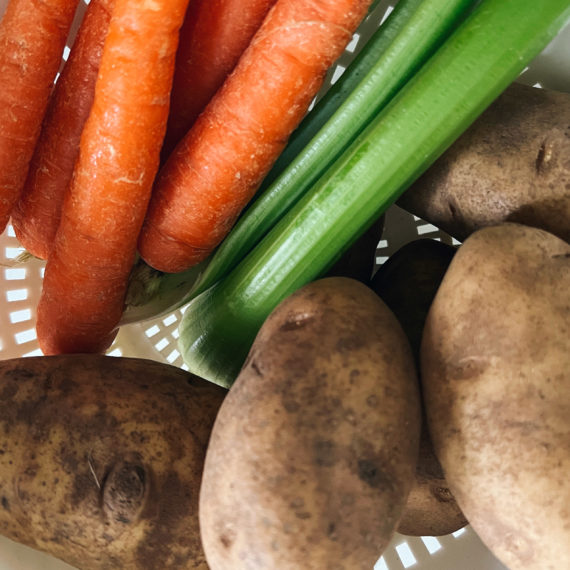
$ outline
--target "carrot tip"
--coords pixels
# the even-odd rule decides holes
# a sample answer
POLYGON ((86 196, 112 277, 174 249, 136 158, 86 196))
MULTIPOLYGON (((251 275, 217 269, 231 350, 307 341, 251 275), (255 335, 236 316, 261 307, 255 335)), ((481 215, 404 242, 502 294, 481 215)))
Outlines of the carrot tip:
POLYGON ((157 270, 166 273, 179 273, 201 262, 208 257, 210 251, 204 249, 198 248, 165 235, 153 226, 145 226, 142 231, 139 241, 139 253, 142 258, 148 265, 157 270))
POLYGON ((73 354, 89 353, 94 354, 104 354, 112 345, 119 330, 116 329, 104 337, 99 339, 95 343, 92 337, 82 339, 76 336, 72 337, 59 335, 57 331, 51 331, 50 335, 40 329, 38 331, 38 340, 40 349, 44 355, 73 354))

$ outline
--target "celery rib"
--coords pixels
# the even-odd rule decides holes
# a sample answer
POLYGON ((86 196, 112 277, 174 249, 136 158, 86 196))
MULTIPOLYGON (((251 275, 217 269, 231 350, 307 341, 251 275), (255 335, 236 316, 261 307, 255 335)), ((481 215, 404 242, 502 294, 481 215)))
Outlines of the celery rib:
POLYGON ((260 326, 277 304, 300 287, 322 274, 351 243, 435 160, 518 75, 523 69, 554 37, 570 17, 568 0, 483 0, 427 63, 356 139, 342 155, 235 269, 225 278, 193 300, 188 306, 181 323, 179 347, 190 372, 229 387, 237 376, 260 326))
POLYGON ((203 291, 229 272, 262 238, 318 179, 322 174, 342 153, 371 120, 394 96, 441 44, 475 3, 474 0, 400 0, 392 12, 366 43, 362 50, 338 80, 308 114, 290 138, 287 146, 265 179, 256 199, 247 209, 213 255, 191 294, 203 291))

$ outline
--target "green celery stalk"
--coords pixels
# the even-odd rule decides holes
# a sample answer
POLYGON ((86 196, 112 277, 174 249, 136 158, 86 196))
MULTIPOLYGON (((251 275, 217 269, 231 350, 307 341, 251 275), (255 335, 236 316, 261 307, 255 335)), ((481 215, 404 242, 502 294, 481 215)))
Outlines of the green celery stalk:
POLYGON ((191 372, 224 386, 230 386, 236 378, 259 328, 270 313, 283 299, 305 284, 320 276, 365 229, 386 210, 409 185, 437 159, 496 97, 517 77, 524 68, 554 37, 570 16, 569 0, 483 0, 428 62, 356 139, 351 146, 235 269, 225 278, 197 297, 188 305, 181 322, 179 345, 184 360, 191 372))
MULTIPOLYGON (((121 325, 159 317, 183 306, 200 293, 229 273, 308 189, 366 125, 420 67, 444 40, 477 0, 400 0, 392 12, 378 28, 338 80, 327 91, 296 129, 283 152, 264 181, 257 197, 244 213, 230 233, 211 256, 197 268, 193 267, 179 274, 166 274, 154 271, 139 259, 131 277, 128 298, 121 325)), ((380 2, 376 0, 371 6, 370 12, 377 8, 380 2)))
MULTIPOLYGON (((263 235, 276 222, 267 218, 265 222, 260 224, 258 229, 255 222, 240 223, 240 229, 231 238, 231 244, 220 252, 212 264, 212 256, 197 266, 176 274, 168 274, 153 269, 141 259, 137 260, 131 273, 124 311, 120 325, 130 324, 160 317, 178 309, 228 272, 263 235), (229 267, 228 253, 232 257, 233 265, 229 267), (239 244, 246 239, 250 241, 239 244)), ((353 61, 346 72, 327 92, 290 138, 288 145, 266 179, 275 177, 323 125, 372 66, 410 18, 414 10, 423 0, 400 0, 397 7, 383 25, 381 33, 377 32, 362 50, 363 54, 353 61)), ((248 215, 248 220, 266 215, 259 207, 248 215)), ((370 5, 368 17, 379 7, 383 0, 374 0, 370 5)), ((295 197, 291 195, 287 205, 281 204, 283 210, 294 202, 295 197)), ((391 65, 393 73, 397 76, 398 70, 391 65)))
POLYGON ((190 293, 191 298, 229 273, 342 153, 371 120, 392 98, 434 52, 475 4, 475 0, 400 0, 392 12, 366 43, 361 52, 303 120, 290 139, 286 147, 265 179, 257 197, 245 211, 232 230, 216 250, 190 293))

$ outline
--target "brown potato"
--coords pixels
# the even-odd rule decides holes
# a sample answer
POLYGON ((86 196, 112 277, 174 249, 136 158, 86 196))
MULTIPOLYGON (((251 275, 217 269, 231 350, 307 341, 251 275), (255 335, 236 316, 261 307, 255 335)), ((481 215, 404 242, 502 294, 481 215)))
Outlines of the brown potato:
POLYGON ((420 420, 419 388, 409 344, 395 317, 373 291, 356 280, 338 277, 322 279, 307 285, 282 302, 264 323, 250 351, 247 361, 220 410, 207 453, 200 497, 200 523, 206 558, 212 570, 371 569, 392 537, 412 483, 418 451, 420 420))
POLYGON ((81 569, 208 569, 200 541, 197 511, 199 489, 205 452, 213 422, 226 391, 173 366, 146 360, 96 355, 70 355, 13 359, 0 362, 0 534, 54 556, 81 569))
POLYGON ((466 526, 468 522, 465 516, 459 507, 446 479, 445 474, 434 451, 427 423, 423 420, 420 442, 419 453, 414 482, 397 528, 398 533, 408 536, 442 536, 450 534, 466 526))
POLYGON ((456 251, 455 247, 433 239, 420 238, 406 244, 393 253, 389 258, 376 272, 371 281, 370 286, 382 299, 398 319, 409 340, 415 360, 419 369, 419 354, 424 325, 431 303, 456 251))
POLYGON ((476 229, 508 221, 540 228, 570 242, 570 94, 535 88, 514 82, 474 123, 398 200, 398 205, 462 241, 476 229))
MULTIPOLYGON (((456 247, 431 239, 417 239, 398 249, 378 270, 371 281, 371 287, 384 301, 397 317, 409 339, 418 370, 421 340, 426 317, 439 286, 456 251, 456 247)), ((427 424, 423 419, 419 454, 414 483, 397 529, 399 533, 411 536, 441 536, 455 532, 466 525, 467 521, 448 486, 443 470, 434 452, 427 424)))
POLYGON ((570 567, 570 315, 570 245, 545 231, 514 224, 505 224, 480 230, 467 239, 457 252, 441 284, 426 320, 421 352, 423 389, 428 422, 436 454, 445 472, 448 483, 470 524, 493 553, 511 570, 559 570, 570 567))

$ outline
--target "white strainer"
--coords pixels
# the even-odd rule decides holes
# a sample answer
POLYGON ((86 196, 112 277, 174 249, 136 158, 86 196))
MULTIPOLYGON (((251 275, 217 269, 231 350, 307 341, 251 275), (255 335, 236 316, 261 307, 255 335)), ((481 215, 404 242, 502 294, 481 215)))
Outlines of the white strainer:
MULTIPOLYGON (((21 263, 16 260, 23 251, 10 225, 0 237, 0 359, 40 355, 35 330, 36 308, 41 288, 44 262, 34 259, 21 263)), ((373 570, 400 570, 410 568, 417 570, 506 570, 489 551, 469 526, 453 534, 442 537, 409 538, 397 534, 373 570)), ((114 343, 109 351, 110 355, 148 358, 184 368, 181 356, 177 349, 177 331, 182 311, 177 311, 165 317, 122 327, 114 343)), ((526 83, 570 92, 570 25, 568 25, 541 55, 534 60, 519 80, 526 83)), ((419 237, 429 237, 451 242, 450 238, 431 225, 394 206, 386 213, 385 230, 377 250, 377 263, 381 264, 394 252, 406 243, 419 237)), ((71 566, 0 536, 0 570, 73 570, 71 566)), ((328 76, 327 85, 333 83, 378 25, 395 5, 396 0, 383 0, 373 14, 366 20, 328 76)), ((86 5, 89 1, 82 0, 68 43, 71 44, 86 5)), ((0 0, 0 17, 3 13, 8 0, 0 0)), ((66 48, 65 59, 69 53, 66 48)))

